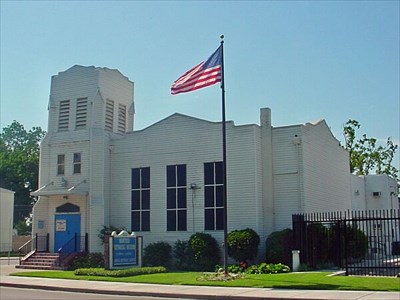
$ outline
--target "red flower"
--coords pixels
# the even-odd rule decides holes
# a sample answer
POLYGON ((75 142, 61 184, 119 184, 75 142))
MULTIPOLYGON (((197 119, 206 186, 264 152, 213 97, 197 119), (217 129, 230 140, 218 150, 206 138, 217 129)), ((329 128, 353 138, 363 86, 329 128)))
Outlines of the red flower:
POLYGON ((249 268, 248 267, 248 263, 245 261, 241 261, 243 262, 240 262, 239 266, 243 269, 249 268))

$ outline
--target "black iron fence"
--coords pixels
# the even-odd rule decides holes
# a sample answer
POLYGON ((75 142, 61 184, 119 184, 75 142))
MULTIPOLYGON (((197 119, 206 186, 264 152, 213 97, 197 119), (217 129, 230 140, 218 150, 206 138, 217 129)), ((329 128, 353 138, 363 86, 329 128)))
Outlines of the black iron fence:
POLYGON ((347 275, 393 276, 400 273, 400 210, 393 210, 339 212, 323 213, 297 214, 292 216, 293 226, 294 250, 300 250, 300 262, 314 268, 333 266, 345 269, 347 275))

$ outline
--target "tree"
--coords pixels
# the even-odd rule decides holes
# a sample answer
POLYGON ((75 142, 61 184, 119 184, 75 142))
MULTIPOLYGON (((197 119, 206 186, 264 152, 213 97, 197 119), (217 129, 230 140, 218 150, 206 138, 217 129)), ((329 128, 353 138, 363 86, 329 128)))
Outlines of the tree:
POLYGON ((207 233, 203 233, 197 232, 191 236, 188 242, 188 247, 192 262, 191 267, 193 270, 200 271, 210 271, 214 270, 216 265, 220 262, 220 252, 217 240, 214 237, 207 233))
POLYGON ((12 124, 4 128, 0 135, 0 187, 11 190, 15 192, 14 205, 14 224, 18 224, 21 221, 25 221, 30 215, 32 207, 35 199, 30 196, 30 192, 38 188, 39 152, 39 143, 46 133, 39 127, 34 127, 30 130, 26 131, 23 125, 14 120, 12 124))
POLYGON ((32 226, 31 222, 27 222, 26 220, 20 220, 19 222, 14 225, 14 229, 18 232, 18 235, 30 235, 32 230, 32 226))
POLYGON ((371 172, 375 171, 376 174, 388 174, 397 180, 399 171, 392 165, 392 162, 398 146, 393 143, 391 137, 388 137, 386 141, 386 146, 378 145, 376 138, 370 138, 364 133, 360 139, 356 138, 357 130, 361 127, 358 121, 349 119, 346 123, 343 129, 343 132, 345 140, 345 149, 349 150, 350 158, 350 172, 359 175, 367 175, 371 172))
POLYGON ((266 245, 266 262, 271 263, 282 263, 289 266, 292 266, 292 259, 293 239, 293 233, 292 229, 287 228, 280 231, 272 232, 268 237, 265 243, 266 245))
POLYGON ((229 233, 227 238, 228 248, 228 252, 229 256, 236 260, 238 262, 243 262, 255 258, 258 252, 258 248, 260 241, 258 234, 252 229, 248 228, 243 230, 235 230, 229 233))

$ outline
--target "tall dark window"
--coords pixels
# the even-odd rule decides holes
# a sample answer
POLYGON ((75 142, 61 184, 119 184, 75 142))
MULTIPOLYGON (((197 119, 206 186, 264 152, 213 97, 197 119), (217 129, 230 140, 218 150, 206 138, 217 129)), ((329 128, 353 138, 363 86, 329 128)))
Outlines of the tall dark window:
POLYGON ((78 174, 81 173, 81 153, 74 153, 73 156, 73 172, 74 174, 78 174))
POLYGON ((169 165, 166 170, 167 184, 167 231, 187 231, 187 197, 186 174, 186 165, 169 165))
POLYGON ((205 230, 224 230, 223 213, 224 209, 223 202, 223 162, 211 162, 209 163, 204 163, 204 205, 205 209, 204 212, 205 230))
POLYGON ((131 225, 132 231, 150 231, 150 167, 145 167, 143 168, 133 168, 131 171, 131 225))
POLYGON ((57 175, 64 175, 65 173, 65 154, 61 154, 57 156, 57 175))

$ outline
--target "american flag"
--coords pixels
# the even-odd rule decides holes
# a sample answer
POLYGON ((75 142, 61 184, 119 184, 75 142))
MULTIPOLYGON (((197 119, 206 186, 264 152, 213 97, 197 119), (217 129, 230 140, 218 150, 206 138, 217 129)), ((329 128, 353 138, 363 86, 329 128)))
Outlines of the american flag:
POLYGON ((202 62, 186 72, 176 80, 174 82, 171 87, 171 94, 174 95, 181 93, 189 92, 205 87, 209 86, 221 81, 222 55, 222 46, 220 46, 207 60, 202 62))

